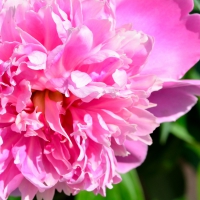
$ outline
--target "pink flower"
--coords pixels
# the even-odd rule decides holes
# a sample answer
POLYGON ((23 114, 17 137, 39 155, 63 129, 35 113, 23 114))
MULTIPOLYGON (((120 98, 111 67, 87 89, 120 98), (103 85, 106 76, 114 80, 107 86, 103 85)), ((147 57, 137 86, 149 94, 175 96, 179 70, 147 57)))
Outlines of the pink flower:
POLYGON ((145 0, 105 0, 101 1, 87 0, 16 0, 0 0, 0 37, 0 131, 0 199, 4 200, 12 193, 18 191, 24 200, 32 199, 36 194, 38 199, 49 200, 53 198, 55 189, 74 195, 83 190, 91 191, 105 195, 106 188, 110 188, 121 180, 119 173, 125 172, 140 165, 145 158, 148 146, 152 143, 150 135, 161 122, 175 120, 188 111, 195 103, 197 99, 194 95, 200 95, 200 81, 178 81, 200 58, 200 15, 188 15, 193 6, 192 0, 185 0, 183 4, 182 0, 145 0))

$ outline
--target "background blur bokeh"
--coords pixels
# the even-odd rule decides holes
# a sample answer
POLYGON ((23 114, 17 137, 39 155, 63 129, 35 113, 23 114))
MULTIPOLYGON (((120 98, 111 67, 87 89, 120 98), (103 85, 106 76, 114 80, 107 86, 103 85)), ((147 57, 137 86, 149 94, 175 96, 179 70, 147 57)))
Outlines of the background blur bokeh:
MULTIPOLYGON (((57 200, 132 200, 200 200, 200 97, 198 102, 187 115, 184 116, 175 122, 162 124, 158 129, 156 129, 152 135, 153 141, 153 145, 150 146, 146 160, 140 167, 126 174, 122 175, 123 181, 119 184, 114 186, 113 190, 107 190, 107 197, 96 196, 92 193, 86 192, 82 192, 74 197, 72 196, 68 197, 64 194, 56 193, 54 199, 57 200)), ((184 79, 200 79, 200 62, 185 75, 184 79)), ((193 13, 200 13, 200 0, 194 0, 195 6, 193 13)), ((9 200, 20 200, 20 197, 10 197, 9 200)))

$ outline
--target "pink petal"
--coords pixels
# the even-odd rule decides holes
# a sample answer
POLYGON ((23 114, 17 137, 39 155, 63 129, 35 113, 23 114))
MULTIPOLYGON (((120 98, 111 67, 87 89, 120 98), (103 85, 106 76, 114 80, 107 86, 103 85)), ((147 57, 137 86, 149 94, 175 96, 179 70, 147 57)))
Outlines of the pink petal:
MULTIPOLYGON (((94 44, 95 46, 100 44, 111 36, 111 32, 109 32, 111 29, 111 25, 112 25, 110 21, 106 19, 102 20, 98 20, 93 18, 94 19, 91 19, 85 22, 85 23, 90 30, 92 31, 94 39, 94 44)), ((96 8, 92 8, 93 12, 95 9, 96 8)), ((99 4, 102 4, 102 2, 99 2, 99 4)), ((89 3, 92 4, 92 2, 89 3)), ((91 14, 90 11, 89 13, 91 14)))
POLYGON ((66 70, 71 71, 82 61, 87 57, 92 47, 93 41, 93 37, 92 33, 86 26, 82 26, 82 27, 78 29, 74 29, 71 34, 69 39, 64 50, 63 57, 63 65, 64 65, 66 70))
POLYGON ((52 50, 59 45, 63 44, 62 43, 59 37, 56 29, 56 25, 54 21, 53 20, 52 11, 50 6, 45 9, 44 10, 43 22, 44 32, 44 46, 45 46, 47 50, 52 50), (51 39, 54 38, 53 40, 51 39))
POLYGON ((121 87, 125 86, 127 83, 127 76, 126 71, 122 70, 118 70, 118 68, 113 74, 112 76, 115 82, 116 83, 121 87))
POLYGON ((2 41, 7 41, 11 42, 20 41, 19 35, 16 29, 15 28, 15 24, 13 16, 14 12, 14 8, 9 8, 9 10, 7 10, 6 14, 3 20, 3 23, 1 29, 1 37, 2 41))
POLYGON ((106 189, 121 181, 119 172, 124 173, 140 165, 145 159, 148 145, 152 143, 150 135, 158 125, 158 122, 175 120, 189 110, 195 103, 197 99, 194 95, 200 95, 200 81, 177 81, 200 57, 200 14, 188 15, 193 6, 193 0, 117 0, 15 0, 0 0, 0 171, 0 199, 4 200, 11 194, 18 190, 24 200, 31 200, 36 195, 39 199, 52 200, 55 190, 75 195, 82 190, 92 191, 96 194, 106 195, 106 189))
POLYGON ((148 148, 147 148, 148 146, 142 142, 138 141, 130 141, 126 140, 125 145, 125 146, 127 150, 130 154, 129 156, 125 157, 117 157, 117 171, 120 173, 126 173, 132 169, 136 168, 137 167, 145 160, 148 148))
MULTIPOLYGON (((13 43, 8 42, 4 42, 3 45, 1 42, 0 47, 0 59, 4 61, 10 60, 9 59, 13 52, 14 48, 18 43, 16 42, 11 42, 13 43)), ((1 68, 0 70, 2 70, 1 68)))
POLYGON ((37 200, 43 200, 41 199, 46 200, 53 200, 53 199, 55 192, 55 188, 52 188, 48 190, 41 193, 37 193, 37 200))
POLYGON ((130 110, 131 112, 129 120, 129 123, 134 124, 136 124, 136 131, 132 136, 130 135, 128 136, 140 140, 149 145, 152 144, 152 141, 149 135, 151 133, 152 133, 159 124, 156 121, 156 119, 154 115, 153 115, 149 112, 145 110, 135 107, 131 108, 129 108, 129 112, 130 110))
POLYGON ((13 192, 17 187, 18 189, 19 185, 23 179, 23 175, 20 172, 15 165, 13 165, 12 161, 11 161, 5 170, 0 175, 0 198, 3 199, 7 199, 11 192, 13 192))
POLYGON ((184 1, 184 4, 182 0, 175 0, 175 1, 179 6, 181 10, 181 16, 184 17, 182 18, 187 17, 188 13, 193 9, 194 5, 194 1, 190 0, 188 0, 184 1))
POLYGON ((36 70, 45 69, 46 66, 45 65, 47 57, 47 55, 45 53, 37 51, 34 51, 32 52, 28 55, 29 61, 33 64, 37 66, 32 68, 34 69, 38 69, 36 70))
POLYGON ((160 90, 152 93, 149 99, 150 101, 151 102, 157 104, 157 106, 149 109, 150 112, 154 114, 157 118, 158 123, 174 121, 186 113, 196 104, 197 100, 198 99, 194 96, 196 95, 200 95, 200 81, 184 80, 180 80, 182 81, 170 81, 165 83, 163 89, 160 90))
POLYGON ((44 29, 45 29, 42 23, 42 19, 34 12, 26 12, 25 14, 25 18, 22 22, 22 18, 21 21, 18 25, 21 30, 22 30, 26 33, 32 36, 34 39, 42 44, 44 43, 44 29))
POLYGON ((152 74, 160 76, 158 77, 175 78, 180 78, 199 60, 200 54, 200 42, 199 37, 200 29, 198 28, 194 29, 194 23, 197 28, 200 21, 200 17, 196 15, 196 24, 193 20, 193 15, 188 16, 188 8, 192 9, 191 8, 191 4, 192 0, 185 0, 183 4, 181 1, 152 0, 147 1, 143 0, 135 1, 137 0, 127 0, 125 1, 119 0, 117 7, 116 14, 118 26, 129 23, 133 23, 133 29, 143 32, 153 37, 155 41, 154 47, 148 59, 148 61, 145 65, 142 72, 144 74, 152 74), (187 13, 185 6, 179 6, 184 4, 190 5, 187 9, 187 13), (184 13, 184 20, 180 20, 181 16, 183 18, 184 13))
POLYGON ((75 83, 77 88, 80 88, 85 86, 92 81, 91 77, 86 73, 76 70, 77 71, 73 71, 71 74, 71 78, 74 83, 75 83))
POLYGON ((53 186, 53 184, 49 185, 47 185, 46 178, 46 172, 44 167, 43 156, 41 153, 42 151, 42 141, 40 141, 38 137, 30 137, 26 138, 24 137, 18 141, 12 149, 12 153, 15 160, 14 161, 15 164, 20 171, 23 176, 32 184, 36 187, 40 189, 40 191, 45 191, 43 190, 53 186), (37 147, 37 148, 34 147, 38 146, 37 147))
POLYGON ((28 180, 24 179, 21 184, 20 183, 19 189, 21 193, 21 198, 25 200, 32 200, 36 194, 38 190, 35 186, 31 184, 28 180))
POLYGON ((45 100, 45 107, 46 105, 45 113, 46 119, 48 123, 52 130, 53 130, 59 133, 65 137, 71 142, 69 137, 67 133, 65 131, 61 125, 60 118, 60 111, 61 107, 58 102, 55 102, 49 99, 48 95, 46 95, 45 100))

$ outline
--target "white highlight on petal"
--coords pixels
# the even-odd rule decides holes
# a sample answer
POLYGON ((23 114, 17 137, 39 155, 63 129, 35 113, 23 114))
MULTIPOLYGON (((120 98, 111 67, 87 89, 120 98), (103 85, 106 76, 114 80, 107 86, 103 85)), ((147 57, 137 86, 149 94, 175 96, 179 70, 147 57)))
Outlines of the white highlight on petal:
POLYGON ((125 71, 124 70, 120 70, 116 69, 116 70, 113 74, 112 76, 115 82, 116 83, 121 87, 125 86, 127 83, 127 75, 125 71))
POLYGON ((85 86, 92 81, 91 77, 86 73, 76 70, 77 71, 73 71, 71 74, 71 78, 74 83, 75 83, 77 88, 80 88, 85 86))

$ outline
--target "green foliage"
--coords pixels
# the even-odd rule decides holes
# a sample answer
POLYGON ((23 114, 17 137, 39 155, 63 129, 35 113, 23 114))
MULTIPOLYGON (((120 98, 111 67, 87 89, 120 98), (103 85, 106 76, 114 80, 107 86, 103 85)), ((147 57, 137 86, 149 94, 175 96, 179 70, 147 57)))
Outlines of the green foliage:
POLYGON ((196 12, 200 12, 200 1, 198 0, 194 0, 194 9, 196 12))
POLYGON ((11 196, 7 199, 10 200, 21 200, 21 198, 19 197, 14 197, 11 196))
POLYGON ((165 124, 161 124, 160 139, 160 143, 164 145, 165 144, 170 133, 171 127, 171 123, 163 123, 165 124))
POLYGON ((114 185, 114 188, 106 191, 106 197, 103 197, 99 195, 95 196, 93 193, 89 192, 82 192, 76 196, 75 200, 86 200, 84 199, 92 200, 120 200, 124 199, 137 200, 143 200, 145 199, 144 196, 137 173, 135 170, 133 170, 128 173, 122 175, 122 180, 123 180, 120 184, 114 185))
POLYGON ((171 133, 178 138, 188 143, 192 143, 191 144, 195 143, 195 139, 190 135, 186 128, 187 127, 182 126, 177 123, 173 123, 175 124, 172 124, 171 129, 171 133))

